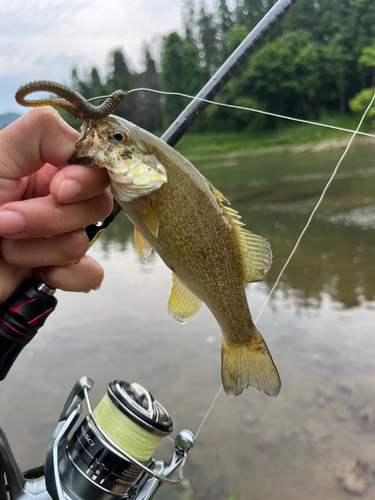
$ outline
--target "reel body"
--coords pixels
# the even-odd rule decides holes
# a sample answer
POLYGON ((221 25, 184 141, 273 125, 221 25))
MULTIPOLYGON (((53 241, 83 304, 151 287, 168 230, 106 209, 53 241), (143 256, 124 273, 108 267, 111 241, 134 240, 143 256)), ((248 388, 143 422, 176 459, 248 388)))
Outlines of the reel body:
MULTIPOLYGON (((119 447, 101 426, 94 415, 99 407, 92 413, 88 392, 93 387, 93 381, 84 376, 77 382, 67 400, 56 428, 48 445, 45 466, 22 474, 16 462, 4 433, 0 428, 0 500, 149 500, 153 497, 163 482, 178 484, 183 480, 183 470, 188 452, 194 444, 194 435, 189 431, 183 431, 176 437, 174 453, 170 462, 156 461, 151 457, 147 460, 141 462, 119 447), (78 423, 82 410, 83 401, 87 403, 88 415, 78 423), (177 470, 180 474, 176 480, 171 478, 177 470)), ((149 433, 165 436, 172 431, 172 421, 163 407, 140 385, 117 381, 109 384, 107 393, 119 410, 149 433)))

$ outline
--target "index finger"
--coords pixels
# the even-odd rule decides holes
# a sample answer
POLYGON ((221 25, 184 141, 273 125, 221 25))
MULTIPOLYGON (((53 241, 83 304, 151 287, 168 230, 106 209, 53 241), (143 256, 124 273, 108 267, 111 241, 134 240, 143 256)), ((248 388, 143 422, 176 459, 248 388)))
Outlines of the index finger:
POLYGON ((31 110, 23 116, 0 132, 0 178, 11 179, 19 179, 30 175, 40 169, 44 164, 49 163, 57 167, 67 166, 67 160, 73 152, 75 143, 79 134, 63 121, 58 113, 49 106, 31 110))

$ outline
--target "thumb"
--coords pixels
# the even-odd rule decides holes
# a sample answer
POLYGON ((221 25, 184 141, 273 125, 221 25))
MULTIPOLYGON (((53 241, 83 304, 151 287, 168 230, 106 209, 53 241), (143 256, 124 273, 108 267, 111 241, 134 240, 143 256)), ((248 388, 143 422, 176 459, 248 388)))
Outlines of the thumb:
POLYGON ((49 107, 45 107, 32 110, 4 129, 0 133, 0 205, 9 201, 20 200, 28 182, 26 178, 48 163, 60 168, 67 165, 67 159, 71 156, 78 133, 66 124, 55 110, 49 107))

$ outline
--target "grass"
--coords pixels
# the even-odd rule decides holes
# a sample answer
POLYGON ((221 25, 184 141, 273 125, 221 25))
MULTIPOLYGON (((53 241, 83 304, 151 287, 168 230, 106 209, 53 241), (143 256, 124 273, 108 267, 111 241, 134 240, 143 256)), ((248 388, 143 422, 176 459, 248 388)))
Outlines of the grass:
MULTIPOLYGON (((177 150, 191 161, 219 157, 270 153, 284 151, 303 146, 314 146, 324 141, 341 140, 350 137, 347 133, 327 128, 312 125, 292 123, 280 119, 280 126, 274 130, 268 130, 241 132, 237 133, 232 132, 212 134, 186 134, 176 146, 177 150)), ((359 117, 351 115, 344 116, 334 115, 325 115, 318 122, 353 130, 358 126, 359 117)), ((368 131, 370 127, 370 121, 362 126, 362 131, 368 131)))

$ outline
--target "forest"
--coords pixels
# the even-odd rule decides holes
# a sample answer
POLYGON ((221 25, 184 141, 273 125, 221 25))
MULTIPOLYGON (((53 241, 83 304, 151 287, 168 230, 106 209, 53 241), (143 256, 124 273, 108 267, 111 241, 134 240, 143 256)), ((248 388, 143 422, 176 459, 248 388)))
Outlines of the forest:
MULTIPOLYGON (((374 92, 375 78, 375 0, 297 0, 297 2, 269 34, 261 45, 238 70, 216 99, 221 102, 254 108, 295 117, 316 120, 327 114, 344 114, 359 112, 365 108, 374 92)), ((79 75, 75 68, 72 72, 72 86, 87 98, 108 94, 117 89, 147 88, 195 95, 277 0, 237 0, 231 11, 225 0, 217 0, 216 9, 211 13, 203 2, 197 7, 195 0, 184 0, 182 12, 183 37, 175 31, 164 37, 160 55, 152 57, 149 45, 145 41, 143 59, 143 71, 136 73, 127 62, 126 48, 116 48, 109 54, 107 74, 100 74, 95 66, 84 75, 79 75)), ((146 129, 156 132, 165 129, 187 104, 186 98, 138 91, 117 108, 116 113, 146 129)), ((192 129, 196 132, 216 132, 271 129, 279 126, 277 121, 270 117, 210 105, 192 129)))

